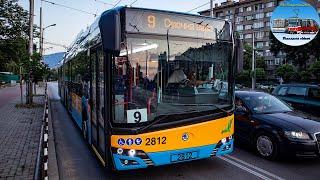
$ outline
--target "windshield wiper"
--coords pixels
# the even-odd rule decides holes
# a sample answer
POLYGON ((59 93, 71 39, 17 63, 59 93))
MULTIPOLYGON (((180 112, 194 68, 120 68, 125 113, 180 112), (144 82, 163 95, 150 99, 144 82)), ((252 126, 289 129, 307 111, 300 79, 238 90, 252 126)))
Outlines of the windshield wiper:
MULTIPOLYGON (((142 133, 144 131, 148 129, 154 125, 162 121, 170 116, 171 115, 164 115, 164 116, 152 122, 148 125, 140 128, 136 130, 138 133, 142 133)), ((221 111, 222 112, 226 113, 228 117, 229 116, 233 114, 231 113, 233 110, 232 108, 230 111, 224 110, 226 109, 221 108, 214 104, 196 104, 194 105, 201 106, 212 106, 221 111)), ((182 104, 180 105, 187 106, 191 106, 191 104, 182 104)))
POLYGON ((166 115, 152 122, 148 125, 140 128, 136 130, 138 133, 142 133, 144 131, 148 129, 159 122, 160 122, 170 116, 168 115, 166 115))
POLYGON ((224 110, 226 109, 221 108, 218 106, 214 104, 180 104, 177 106, 212 106, 221 111, 225 113, 229 116, 233 114, 230 113, 234 110, 232 108, 230 111, 224 110))

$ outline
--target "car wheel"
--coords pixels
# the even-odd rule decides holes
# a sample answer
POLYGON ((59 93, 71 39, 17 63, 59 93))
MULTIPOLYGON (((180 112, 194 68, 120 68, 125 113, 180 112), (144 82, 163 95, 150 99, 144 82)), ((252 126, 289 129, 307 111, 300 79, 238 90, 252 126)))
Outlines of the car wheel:
POLYGON ((277 158, 278 154, 278 145, 274 137, 266 133, 261 133, 257 135, 255 139, 255 147, 258 154, 264 158, 267 159, 273 160, 277 158))

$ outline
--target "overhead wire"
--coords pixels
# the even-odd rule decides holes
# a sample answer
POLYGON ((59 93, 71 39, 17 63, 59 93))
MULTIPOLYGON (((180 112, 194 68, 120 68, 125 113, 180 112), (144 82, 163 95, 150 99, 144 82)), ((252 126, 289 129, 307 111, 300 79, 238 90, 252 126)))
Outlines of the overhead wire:
POLYGON ((200 8, 205 6, 209 4, 210 4, 210 2, 206 2, 208 3, 203 4, 192 9, 186 12, 188 13, 200 8))
POLYGON ((48 39, 44 38, 44 44, 48 44, 56 46, 62 47, 66 49, 68 48, 68 46, 61 44, 53 42, 48 41, 48 39))
POLYGON ((95 1, 102 4, 107 5, 114 6, 114 4, 109 3, 99 0, 93 0, 95 1))
POLYGON ((139 0, 134 0, 130 5, 130 7, 138 1, 139 0))
POLYGON ((122 0, 119 0, 113 7, 113 8, 117 6, 122 0))
POLYGON ((92 15, 96 17, 97 15, 97 14, 86 11, 79 9, 68 6, 61 4, 60 4, 46 0, 41 0, 41 1, 54 5, 63 7, 69 9, 84 13, 92 15))

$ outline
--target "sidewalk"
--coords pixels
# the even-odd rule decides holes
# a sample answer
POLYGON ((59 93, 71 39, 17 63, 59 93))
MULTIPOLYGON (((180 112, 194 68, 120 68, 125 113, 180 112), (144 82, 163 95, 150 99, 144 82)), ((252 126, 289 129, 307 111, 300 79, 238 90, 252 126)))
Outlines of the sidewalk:
MULTIPOLYGON (((14 106, 20 102, 20 97, 18 97, 6 104, 0 108, 0 179, 33 179, 35 168, 38 148, 41 128, 43 118, 44 108, 44 97, 40 96, 34 97, 34 102, 41 105, 38 107, 29 109, 27 108, 17 108, 14 106)), ((44 88, 37 88, 37 94, 44 94, 44 88)), ((0 101, 4 97, 0 97, 0 101)))

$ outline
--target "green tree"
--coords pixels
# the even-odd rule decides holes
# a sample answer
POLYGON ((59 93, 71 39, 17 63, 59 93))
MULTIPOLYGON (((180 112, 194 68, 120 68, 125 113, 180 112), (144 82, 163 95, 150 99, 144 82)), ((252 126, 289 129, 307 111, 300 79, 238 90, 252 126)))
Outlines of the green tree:
POLYGON ((32 57, 31 56, 32 61, 30 61, 30 57, 29 59, 27 55, 22 61, 22 64, 21 64, 24 70, 24 75, 25 73, 28 77, 29 76, 31 72, 31 74, 33 81, 37 83, 37 82, 42 80, 44 77, 45 76, 49 74, 49 70, 48 66, 40 62, 40 60, 41 58, 39 53, 34 53, 32 57))
MULTIPOLYGON (((320 82, 320 61, 318 61, 314 62, 310 67, 309 70, 312 74, 317 80, 318 81, 320 82)), ((309 77, 310 79, 310 76, 309 77)))
POLYGON ((300 74, 300 79, 302 82, 306 82, 310 81, 311 74, 310 71, 301 71, 300 74))
MULTIPOLYGON (((20 66, 20 62, 29 55, 27 49, 28 45, 28 41, 29 21, 28 12, 21 7, 17 2, 19 0, 0 0, 0 63, 0 71, 11 71, 7 68, 14 63, 20 66)), ((35 37, 39 37, 39 32, 38 34, 39 29, 35 25, 34 32, 35 37)))
POLYGON ((280 66, 276 69, 276 73, 278 77, 279 76, 282 77, 285 82, 287 82, 293 80, 297 77, 297 74, 293 65, 288 64, 284 64, 280 66))
POLYGON ((251 82, 251 77, 250 75, 251 71, 247 70, 243 70, 243 71, 237 74, 236 77, 236 82, 242 84, 246 86, 249 86, 251 82))
MULTIPOLYGON (((244 62, 243 69, 246 70, 251 70, 252 66, 252 46, 248 44, 245 44, 244 47, 245 52, 244 55, 244 62)), ((259 56, 256 54, 255 56, 256 68, 259 68, 266 69, 267 65, 266 67, 265 59, 263 57, 259 56)))
POLYGON ((262 68, 256 68, 256 76, 257 80, 262 80, 266 78, 266 74, 264 69, 262 68))

